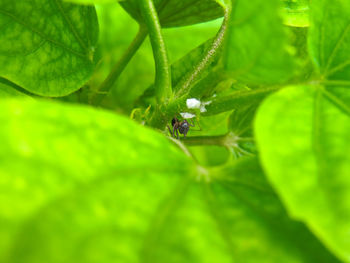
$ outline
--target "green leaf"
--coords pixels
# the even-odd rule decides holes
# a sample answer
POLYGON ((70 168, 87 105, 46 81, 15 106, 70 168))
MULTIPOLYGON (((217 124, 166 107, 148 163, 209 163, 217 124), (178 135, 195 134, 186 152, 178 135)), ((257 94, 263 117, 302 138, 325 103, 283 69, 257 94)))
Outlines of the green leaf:
MULTIPOLYGON (((210 166, 218 166, 226 164, 229 159, 230 155, 229 151, 225 148, 221 146, 209 145, 208 146, 202 144, 200 145, 190 147, 189 145, 189 149, 191 153, 198 162, 200 164, 207 167, 210 166)), ((186 141, 183 142, 186 144, 186 141)), ((190 137, 185 137, 188 138, 190 137)))
POLYGON ((0 109, 0 136, 2 146, 0 150, 0 258, 1 262, 137 262, 170 262, 233 262, 275 262, 279 260, 286 262, 337 262, 303 225, 289 219, 280 202, 264 178, 256 160, 244 160, 226 168, 207 171, 200 167, 195 170, 194 164, 162 135, 115 114, 84 107, 41 101, 15 100, 1 100, 0 109))
POLYGON ((119 1, 127 1, 125 0, 64 0, 65 2, 69 2, 79 4, 91 5, 96 4, 104 4, 115 3, 119 1))
POLYGON ((287 50, 287 42, 286 33, 278 13, 279 7, 279 0, 271 0, 267 1, 261 0, 255 0, 249 1, 241 0, 233 1, 232 13, 229 27, 230 27, 228 36, 225 63, 227 70, 231 71, 236 78, 250 84, 267 84, 280 83, 287 80, 291 76, 294 71, 294 62, 291 56, 287 50))
POLYGON ((222 112, 229 111, 235 109, 235 110, 240 109, 248 105, 258 104, 268 95, 278 90, 280 87, 266 87, 250 90, 239 90, 231 93, 230 95, 217 97, 210 101, 206 107, 206 111, 202 115, 214 115, 222 112))
POLYGON ((339 84, 349 86, 350 60, 350 9, 350 2, 345 0, 330 1, 326 0, 317 0, 311 2, 311 24, 309 34, 309 48, 312 59, 321 76, 322 79, 327 79, 327 84, 339 84))
POLYGON ((223 235, 231 250, 233 257, 231 262, 338 262, 309 231, 305 226, 299 222, 293 221, 288 215, 279 199, 267 182, 256 158, 250 158, 248 159, 242 159, 234 165, 229 165, 212 172, 218 176, 217 180, 210 184, 204 185, 205 193, 205 199, 208 204, 209 209, 217 224, 219 231, 223 235))
POLYGON ((234 112, 230 115, 228 125, 228 129, 238 136, 243 137, 252 136, 252 125, 253 121, 258 105, 259 104, 254 104, 252 105, 247 105, 244 107, 237 108, 234 112))
POLYGON ((0 76, 8 79, 32 93, 44 96, 64 96, 80 88, 89 78, 92 72, 94 65, 93 61, 94 47, 97 41, 98 27, 95 11, 93 7, 75 5, 64 3, 60 0, 49 0, 44 2, 39 0, 27 1, 21 1, 1 0, 0 5, 0 27, 3 31, 0 35, 0 76))
POLYGON ((316 235, 337 255, 344 261, 350 262, 350 247, 349 243, 350 235, 350 184, 349 176, 350 170, 350 108, 343 98, 349 97, 349 91, 345 89, 338 89, 337 96, 319 86, 295 86, 284 89, 268 98, 262 105, 258 112, 255 124, 255 131, 262 162, 270 180, 283 200, 292 216, 307 223, 316 235))
POLYGON ((141 245, 141 237, 159 204, 179 182, 184 179, 182 175, 191 164, 186 156, 172 145, 164 136, 136 124, 131 121, 113 114, 84 107, 24 100, 3 100, 0 105, 0 120, 2 124, 0 130, 1 145, 0 156, 0 232, 2 237, 0 244, 0 262, 56 262, 62 260, 66 262, 81 261, 81 256, 87 257, 114 256, 126 262, 130 260, 135 261, 137 247, 141 245), (138 234, 132 235, 135 230, 138 234), (98 228, 101 232, 95 232, 98 228))
POLYGON ((283 20, 285 25, 296 27, 308 27, 310 23, 309 22, 309 4, 310 0, 283 0, 283 20))
MULTIPOLYGON (((224 12, 223 7, 217 1, 213 0, 155 0, 154 3, 157 8, 158 12, 159 19, 162 27, 174 27, 185 26, 204 22, 212 20, 223 16, 224 12)), ((127 12, 136 20, 141 23, 143 23, 143 19, 138 6, 138 0, 131 0, 120 3, 127 12)))
POLYGON ((18 90, 18 87, 17 87, 12 83, 8 81, 5 79, 0 78, 0 96, 1 98, 6 97, 21 96, 25 96, 27 95, 18 90))

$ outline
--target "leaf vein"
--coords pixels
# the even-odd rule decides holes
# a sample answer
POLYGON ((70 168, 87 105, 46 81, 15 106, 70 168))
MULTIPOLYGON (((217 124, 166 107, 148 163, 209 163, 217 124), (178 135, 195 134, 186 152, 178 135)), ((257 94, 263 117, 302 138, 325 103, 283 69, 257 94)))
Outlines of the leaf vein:
POLYGON ((78 33, 73 24, 69 18, 66 14, 61 2, 58 0, 54 0, 55 3, 60 13, 68 26, 68 27, 73 34, 76 39, 83 50, 88 54, 88 48, 85 44, 81 37, 78 33))
POLYGON ((324 92, 323 93, 329 101, 333 103, 333 105, 334 105, 343 112, 350 116, 350 107, 341 100, 335 96, 331 93, 324 89, 322 92, 324 92))
POLYGON ((45 34, 35 29, 26 23, 25 23, 12 14, 7 12, 7 11, 0 9, 0 13, 10 18, 14 21, 30 31, 38 35, 42 38, 58 47, 59 47, 77 56, 85 59, 86 57, 86 55, 76 51, 57 41, 51 38, 45 34))
POLYGON ((326 73, 329 68, 334 59, 334 58, 338 51, 346 36, 350 29, 350 21, 346 26, 344 30, 341 34, 334 47, 327 61, 327 63, 325 67, 325 71, 326 73))
POLYGON ((207 204, 209 212, 217 225, 217 226, 222 237, 228 248, 233 261, 235 261, 234 258, 235 253, 234 252, 234 246, 231 238, 229 234, 231 232, 222 218, 221 215, 220 211, 218 210, 218 206, 216 205, 217 201, 217 199, 215 198, 211 188, 209 184, 203 184, 202 186, 204 189, 204 194, 205 192, 204 198, 207 204))

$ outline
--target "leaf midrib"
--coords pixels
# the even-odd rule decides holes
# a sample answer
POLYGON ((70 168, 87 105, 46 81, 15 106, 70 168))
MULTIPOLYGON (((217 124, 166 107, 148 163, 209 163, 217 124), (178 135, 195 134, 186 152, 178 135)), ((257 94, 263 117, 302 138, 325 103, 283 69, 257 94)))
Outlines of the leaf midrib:
POLYGON ((207 205, 210 214, 213 220, 216 224, 219 230, 219 232, 223 240, 226 244, 229 251, 229 253, 233 262, 235 262, 235 258, 234 247, 231 237, 229 234, 230 232, 227 226, 222 219, 220 211, 218 210, 218 206, 217 204, 218 202, 213 193, 210 184, 202 184, 204 197, 203 197, 207 205))
POLYGON ((185 177, 180 179, 174 187, 173 187, 165 198, 166 199, 161 200, 154 217, 150 219, 150 224, 146 234, 144 238, 141 252, 140 256, 141 262, 148 262, 149 257, 152 257, 152 253, 154 250, 156 240, 160 237, 161 233, 170 217, 176 210, 179 206, 179 202, 185 195, 188 188, 192 182, 190 177, 185 177))

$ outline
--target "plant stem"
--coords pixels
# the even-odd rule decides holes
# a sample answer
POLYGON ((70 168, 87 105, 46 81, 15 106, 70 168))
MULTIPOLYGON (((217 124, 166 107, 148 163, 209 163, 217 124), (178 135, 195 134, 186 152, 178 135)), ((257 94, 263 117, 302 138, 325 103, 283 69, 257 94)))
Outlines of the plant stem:
MULTIPOLYGON (((234 26, 231 25, 232 21, 231 17, 234 15, 235 10, 237 3, 237 1, 234 1, 234 4, 232 4, 232 0, 224 0, 225 4, 227 8, 227 13, 226 18, 227 16, 226 23, 226 27, 227 27, 226 31, 226 35, 230 35, 231 31, 232 29, 233 31, 234 26)), ((229 49, 230 43, 230 38, 227 38, 227 36, 224 40, 222 54, 223 52, 222 59, 222 65, 227 65, 227 58, 228 60, 227 51, 228 47, 229 49)))
POLYGON ((222 146, 224 141, 226 137, 226 135, 220 135, 218 136, 194 136, 182 138, 181 141, 182 141, 187 145, 191 146, 202 145, 213 145, 222 146))
POLYGON ((219 31, 214 39, 210 48, 203 57, 189 74, 185 75, 178 85, 181 86, 180 87, 175 97, 175 99, 171 100, 169 104, 164 106, 164 110, 155 112, 149 124, 153 127, 163 129, 168 119, 179 114, 182 110, 186 111, 186 101, 187 97, 194 85, 199 79, 202 73, 209 68, 211 64, 220 54, 220 52, 225 42, 226 34, 231 12, 231 6, 229 3, 225 8, 225 15, 223 23, 219 31))
POLYGON ((91 104, 95 105, 99 105, 106 95, 110 90, 132 58, 143 42, 147 35, 147 30, 144 26, 140 25, 139 31, 130 45, 123 55, 114 67, 107 77, 99 87, 97 91, 91 99, 91 104))
POLYGON ((161 28, 157 12, 152 0, 139 0, 140 4, 140 8, 146 25, 148 29, 154 57, 155 63, 156 72, 155 81, 155 87, 156 95, 158 103, 163 103, 170 99, 172 95, 171 78, 170 70, 170 66, 164 40, 162 35, 161 28))
POLYGON ((196 81, 198 81, 203 72, 209 68, 212 63, 219 55, 224 45, 226 38, 231 12, 231 6, 230 4, 226 6, 225 11, 224 20, 220 29, 213 41, 211 46, 203 57, 194 68, 193 71, 186 75, 183 80, 179 83, 180 87, 177 92, 176 97, 177 98, 185 96, 190 92, 196 81))

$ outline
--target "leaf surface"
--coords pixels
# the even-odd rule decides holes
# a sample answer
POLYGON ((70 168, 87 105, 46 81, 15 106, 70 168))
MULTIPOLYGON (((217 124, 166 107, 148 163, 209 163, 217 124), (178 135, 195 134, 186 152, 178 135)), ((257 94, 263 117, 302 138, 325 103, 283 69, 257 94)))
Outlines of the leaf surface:
POLYGON ((283 205, 267 181, 261 168, 256 158, 244 158, 232 165, 232 164, 220 169, 212 173, 217 174, 217 180, 204 186, 206 194, 206 201, 212 214, 216 221, 220 232, 224 237, 230 248, 233 256, 233 261, 242 262, 338 262, 323 246, 310 232, 302 223, 292 220, 288 215, 283 205))
POLYGON ((292 216, 307 223, 316 235, 344 261, 350 262, 350 248, 349 244, 350 236, 350 181, 348 176, 350 172, 350 108, 343 100, 349 96, 348 89, 338 89, 336 96, 320 86, 292 86, 270 96, 262 105, 258 112, 255 124, 255 131, 262 162, 270 180, 283 200, 292 216))
POLYGON ((229 25, 229 32, 227 41, 226 58, 225 64, 227 69, 237 78, 248 84, 256 84, 260 85, 278 83, 285 81, 291 76, 294 70, 294 63, 293 59, 287 50, 287 41, 285 29, 279 16, 279 1, 273 0, 269 1, 259 0, 248 1, 242 0, 232 1, 232 13, 229 25))
POLYGON ((309 51, 312 59, 320 75, 321 80, 325 82, 326 85, 337 86, 350 86, 350 78, 349 80, 350 69, 350 2, 341 0, 334 1, 322 0, 317 0, 311 2, 311 24, 309 32, 309 51))
POLYGON ((49 0, 44 2, 39 0, 27 1, 20 1, 2 0, 0 4, 0 27, 2 31, 0 35, 0 75, 8 79, 32 93, 44 96, 64 96, 80 88, 89 78, 94 67, 93 59, 94 49, 97 41, 98 27, 95 8, 86 6, 80 6, 64 3, 60 0, 49 0))
POLYGON ((310 233, 304 226, 289 219, 271 188, 265 180, 256 160, 243 161, 223 170, 211 170, 208 175, 201 167, 198 173, 192 161, 169 142, 164 136, 117 115, 85 107, 60 104, 45 101, 2 99, 0 113, 2 146, 0 150, 0 232, 2 237, 0 244, 0 258, 2 262, 115 262, 164 262, 164 257, 170 262, 230 262, 234 260, 244 262, 256 262, 259 258, 266 262, 275 262, 278 258, 286 262, 337 262, 310 233), (285 226, 276 234, 275 224, 285 226))
POLYGON ((94 4, 103 4, 116 3, 118 1, 126 1, 124 0, 64 0, 65 2, 69 2, 79 4, 91 5, 94 4))
MULTIPOLYGON (((164 27, 174 27, 185 26, 204 22, 212 20, 223 16, 224 13, 223 6, 214 0, 155 0, 154 3, 157 8, 158 12, 159 20, 163 28, 164 27)), ((120 3, 127 12, 137 21, 142 22, 143 20, 142 16, 139 9, 137 0, 131 0, 120 3)))
POLYGON ((142 242, 141 236, 159 203, 183 178, 182 174, 191 164, 186 156, 169 143, 163 136, 119 116, 90 108, 24 100, 3 100, 1 104, 1 123, 0 136, 2 146, 0 152, 0 193, 0 230, 2 238, 0 245, 1 262, 57 262, 61 260, 68 262, 76 262, 81 255, 94 258, 100 256, 115 256, 127 262, 136 260, 135 250, 142 242), (104 243, 110 248, 90 247, 100 242, 104 243), (110 244, 108 240, 117 242, 117 246, 110 244), (137 236, 132 235, 136 230, 137 236), (125 252, 126 247, 131 248, 125 252))

